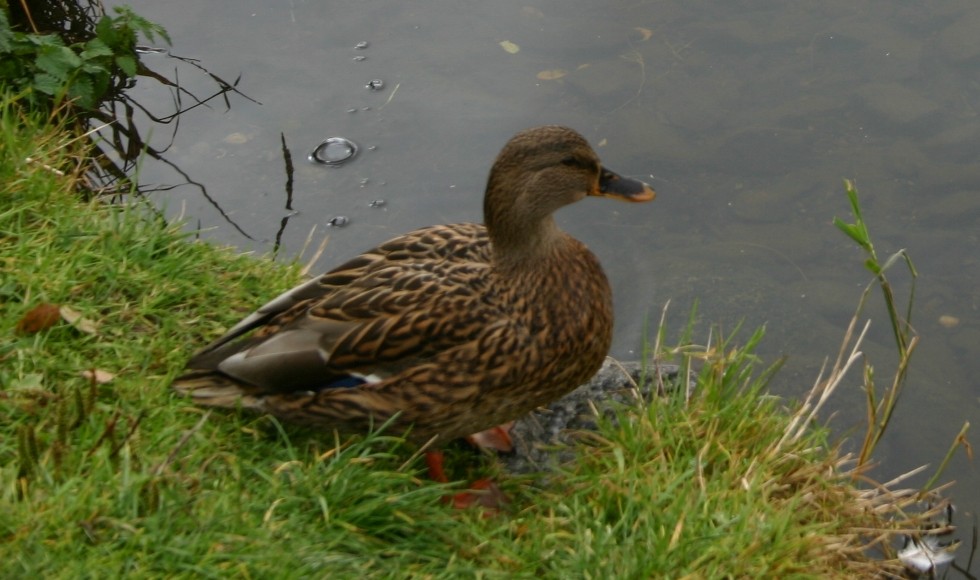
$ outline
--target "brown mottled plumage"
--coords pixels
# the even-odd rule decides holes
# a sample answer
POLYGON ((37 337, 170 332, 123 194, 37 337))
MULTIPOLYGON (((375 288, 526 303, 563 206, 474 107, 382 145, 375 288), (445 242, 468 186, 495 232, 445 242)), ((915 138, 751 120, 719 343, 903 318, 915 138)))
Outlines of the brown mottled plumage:
POLYGON ((272 300, 192 358, 173 387, 202 405, 247 408, 269 413, 284 420, 352 433, 364 432, 398 414, 395 431, 411 427, 410 437, 420 442, 435 437, 443 441, 475 433, 516 418, 567 393, 590 378, 600 366, 610 346, 613 320, 610 286, 595 256, 581 243, 558 229, 552 212, 591 194, 645 202, 655 195, 647 185, 603 169, 588 142, 572 129, 547 126, 525 130, 511 139, 498 156, 490 173, 484 200, 485 226, 468 223, 427 227, 399 236, 272 300))

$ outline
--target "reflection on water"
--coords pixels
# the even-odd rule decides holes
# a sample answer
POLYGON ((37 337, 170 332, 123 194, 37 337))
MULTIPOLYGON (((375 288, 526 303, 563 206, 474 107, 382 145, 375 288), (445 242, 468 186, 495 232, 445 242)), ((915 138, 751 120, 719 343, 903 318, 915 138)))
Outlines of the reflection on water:
MULTIPOLYGON (((559 220, 603 259, 616 291, 618 323, 614 354, 631 358, 666 300, 671 299, 670 328, 680 329, 696 299, 703 331, 714 321, 726 331, 767 324, 764 357, 791 357, 773 387, 794 397, 810 385, 824 356, 833 354, 868 276, 857 249, 830 225, 833 216, 850 217, 840 178, 854 178, 880 255, 907 247, 920 273, 913 324, 922 336, 910 381, 881 456, 889 474, 939 459, 965 420, 980 418, 976 376, 980 375, 980 162, 980 6, 970 2, 917 3, 665 1, 615 5, 560 1, 394 3, 364 0, 342 4, 258 2, 246 11, 233 2, 148 2, 130 2, 138 12, 168 27, 175 41, 174 51, 203 59, 214 72, 243 76, 241 87, 265 105, 239 100, 228 112, 198 109, 187 116, 169 157, 206 188, 256 242, 228 228, 196 191, 182 187, 165 201, 172 212, 194 216, 214 239, 265 252, 280 241, 287 257, 302 249, 311 230, 344 215, 351 225, 333 230, 320 265, 324 269, 397 233, 432 223, 478 220, 485 176, 498 149, 515 130, 543 123, 569 124, 587 136, 611 168, 651 182, 660 194, 654 204, 638 208, 581 203, 562 212, 559 220), (295 150, 310 151, 327 135, 343 135, 364 146, 361 154, 339 169, 299 162, 293 170, 295 215, 284 209, 280 133, 295 150), (364 90, 373 79, 385 79, 383 91, 364 90), (384 199, 384 212, 370 202, 384 199)), ((949 474, 958 480, 957 499, 968 522, 980 505, 978 470, 958 455, 949 474)), ((894 362, 886 317, 873 308, 874 329, 865 350, 881 374, 894 362)), ((837 425, 845 429, 864 421, 864 394, 852 389, 839 397, 837 425)), ((143 179, 166 183, 180 180, 165 168, 149 165, 143 179)), ((135 98, 166 103, 170 98, 137 86, 135 98)))

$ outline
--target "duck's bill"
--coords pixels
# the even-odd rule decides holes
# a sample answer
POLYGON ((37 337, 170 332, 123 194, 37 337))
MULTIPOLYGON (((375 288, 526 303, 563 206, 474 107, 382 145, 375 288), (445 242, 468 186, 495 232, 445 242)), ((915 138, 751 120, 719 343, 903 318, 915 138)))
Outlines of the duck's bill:
POLYGON ((641 202, 653 200, 656 194, 654 190, 647 184, 641 181, 624 177, 603 167, 597 188, 592 191, 589 195, 615 198, 633 202, 641 202))

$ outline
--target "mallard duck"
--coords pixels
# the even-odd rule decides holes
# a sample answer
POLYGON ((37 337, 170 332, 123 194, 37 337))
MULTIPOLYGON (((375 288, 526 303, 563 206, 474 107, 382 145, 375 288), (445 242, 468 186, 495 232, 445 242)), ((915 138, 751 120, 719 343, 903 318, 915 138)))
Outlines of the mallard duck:
POLYGON ((172 386, 204 406, 254 409, 288 421, 346 433, 363 433, 390 420, 394 430, 418 442, 443 442, 475 433, 516 418, 567 393, 589 379, 601 365, 611 344, 613 320, 610 285, 597 259, 584 244, 558 229, 552 213, 587 196, 612 197, 632 201, 648 201, 656 194, 647 184, 619 175, 603 167, 587 141, 573 129, 545 125, 519 132, 502 149, 490 172, 484 199, 484 225, 465 223, 422 228, 393 239, 273 299, 194 356, 172 386))

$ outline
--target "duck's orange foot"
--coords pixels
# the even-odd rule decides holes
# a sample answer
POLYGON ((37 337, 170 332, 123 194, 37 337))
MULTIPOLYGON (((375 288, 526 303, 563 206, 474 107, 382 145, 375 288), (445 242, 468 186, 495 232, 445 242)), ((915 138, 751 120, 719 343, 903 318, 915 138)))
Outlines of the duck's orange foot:
MULTIPOLYGON (((506 496, 493 481, 486 479, 481 479, 474 482, 468 490, 444 497, 444 501, 451 504, 456 509, 464 509, 475 505, 483 508, 485 516, 495 515, 509 501, 506 496)), ((430 478, 441 483, 449 483, 444 471, 443 464, 444 457, 442 451, 429 451, 425 453, 430 478)))
POLYGON ((465 509, 474 506, 478 506, 484 509, 484 516, 496 515, 509 501, 506 496, 492 480, 486 479, 481 479, 474 482, 467 491, 457 493, 452 496, 452 504, 455 509, 465 509))

